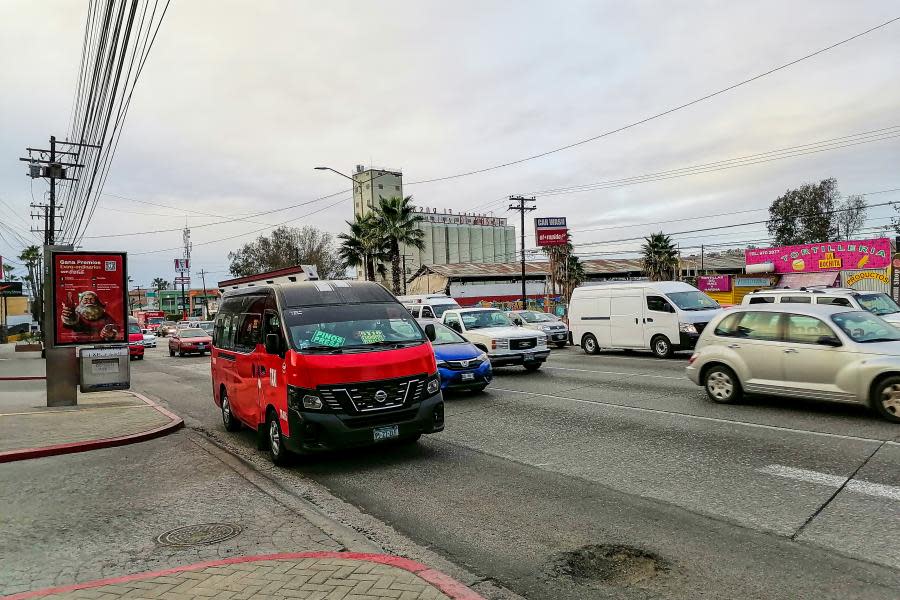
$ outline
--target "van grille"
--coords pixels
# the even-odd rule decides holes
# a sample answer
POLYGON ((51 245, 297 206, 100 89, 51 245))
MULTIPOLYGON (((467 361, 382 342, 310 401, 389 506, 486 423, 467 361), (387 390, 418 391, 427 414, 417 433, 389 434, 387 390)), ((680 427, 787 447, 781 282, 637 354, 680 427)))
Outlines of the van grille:
POLYGON ((349 414, 354 414, 395 409, 422 401, 424 397, 427 377, 422 374, 416 376, 349 384, 318 386, 317 391, 330 409, 336 412, 345 412, 349 414))

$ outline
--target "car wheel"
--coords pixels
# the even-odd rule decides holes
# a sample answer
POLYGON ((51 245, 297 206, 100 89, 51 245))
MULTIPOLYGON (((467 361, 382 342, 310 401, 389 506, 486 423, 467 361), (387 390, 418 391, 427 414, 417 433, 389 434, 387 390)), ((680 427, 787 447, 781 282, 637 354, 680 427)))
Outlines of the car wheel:
POLYGON ((230 401, 226 392, 223 390, 221 398, 221 409, 223 424, 226 430, 226 431, 233 432, 240 430, 240 423, 234 416, 231 409, 230 401))
POLYGON ((185 352, 181 351, 178 352, 179 357, 183 357, 185 356, 185 352))
POLYGON ((170 348, 169 351, 170 358, 175 356, 175 351, 170 348))
POLYGON ((539 362, 535 363, 532 363, 523 365, 526 371, 531 372, 532 372, 536 371, 540 369, 543 363, 539 362))
POLYGON ((277 466, 283 466, 287 464, 289 460, 289 451, 284 447, 283 436, 277 416, 274 410, 270 409, 267 413, 266 429, 268 452, 273 463, 277 466))
POLYGON ((894 376, 882 380, 876 387, 872 398, 871 405, 875 412, 882 418, 895 423, 900 423, 900 377, 894 376))
POLYGON ((594 335, 590 334, 586 334, 582 339, 582 348, 585 353, 591 355, 599 353, 599 345, 594 335))
POLYGON ((653 354, 659 358, 669 358, 672 354, 672 347, 670 341, 664 336, 659 335, 653 338, 651 342, 651 347, 653 354))
POLYGON ((722 365, 715 365, 707 370, 704 376, 704 385, 709 399, 717 403, 726 404, 737 403, 742 397, 742 387, 735 373, 730 369, 722 365))

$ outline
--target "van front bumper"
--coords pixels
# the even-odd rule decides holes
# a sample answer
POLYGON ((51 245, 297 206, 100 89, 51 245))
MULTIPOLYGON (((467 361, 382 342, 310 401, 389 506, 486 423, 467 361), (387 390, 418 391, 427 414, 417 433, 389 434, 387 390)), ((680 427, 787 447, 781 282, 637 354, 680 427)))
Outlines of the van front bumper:
POLYGON ((440 432, 444 427, 444 406, 441 392, 413 406, 381 413, 369 413, 357 415, 288 410, 289 435, 284 437, 285 446, 292 452, 304 454, 366 446, 383 443, 374 439, 376 429, 397 425, 399 435, 395 439, 401 440, 424 434, 440 432))
POLYGON ((679 337, 679 344, 677 348, 685 350, 690 350, 694 349, 701 334, 695 333, 690 333, 680 332, 679 337))
POLYGON ((514 352, 499 354, 488 354, 492 367, 497 367, 513 365, 520 365, 536 363, 542 363, 546 361, 550 354, 550 349, 531 352, 514 352))

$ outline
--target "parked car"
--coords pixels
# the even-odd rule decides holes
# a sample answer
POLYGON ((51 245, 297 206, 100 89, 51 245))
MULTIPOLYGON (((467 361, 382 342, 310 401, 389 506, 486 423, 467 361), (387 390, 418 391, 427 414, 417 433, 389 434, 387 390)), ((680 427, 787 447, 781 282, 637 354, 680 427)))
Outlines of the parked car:
POLYGON ((173 333, 176 329, 176 323, 173 321, 164 321, 157 330, 157 335, 161 337, 167 337, 173 333))
POLYGON ((207 352, 211 352, 212 343, 212 339, 210 335, 202 329, 198 328, 180 328, 169 339, 168 343, 169 351, 169 355, 174 357, 177 352, 181 356, 187 354, 196 353, 202 355, 207 352))
POLYGON ((144 350, 143 335, 138 321, 135 317, 129 316, 128 319, 128 333, 129 355, 130 359, 135 360, 142 360, 144 356, 144 350))
POLYGON ((797 289, 778 289, 760 290, 749 293, 742 300, 742 305, 751 305, 775 303, 832 305, 868 311, 880 317, 893 325, 900 325, 900 306, 889 295, 882 292, 868 291, 858 291, 851 288, 835 288, 823 286, 815 286, 797 289))
POLYGON ((569 341, 569 331, 567 326, 555 316, 549 313, 527 310, 515 310, 507 313, 514 323, 519 326, 544 332, 548 337, 548 342, 555 344, 559 348, 565 347, 569 341))
POLYGON ((569 325, 574 343, 580 345, 586 354, 595 354, 602 348, 614 348, 650 350, 660 358, 668 357, 676 350, 693 349, 706 324, 722 310, 719 304, 698 289, 686 283, 673 281, 659 282, 619 282, 578 287, 573 292, 569 308, 569 325))
POLYGON ((486 308, 464 308, 444 311, 442 323, 488 354, 493 367, 512 365, 522 365, 526 370, 533 371, 538 370, 547 359, 550 353, 547 347, 547 334, 515 326, 506 313, 498 309, 486 308))
POLYGON ((181 320, 183 321, 178 321, 176 324, 176 330, 178 329, 191 328, 195 327, 195 323, 191 321, 187 320, 181 320))
POLYGON ((867 404, 884 419, 900 423, 900 330, 870 312, 829 305, 803 304, 764 304, 737 307, 714 318, 701 336, 687 368, 687 375, 694 383, 705 387, 708 398, 717 403, 739 402, 745 392, 867 404))
POLYGON ((157 345, 157 337, 154 331, 150 329, 142 329, 143 339, 143 343, 144 347, 151 347, 155 348, 157 345))
POLYGON ((439 323, 433 324, 435 332, 432 344, 441 381, 441 390, 462 390, 483 391, 492 380, 492 371, 490 359, 482 349, 476 347, 455 331, 439 323))
POLYGON ((452 298, 444 294, 422 294, 418 295, 408 295, 396 297, 410 311, 414 318, 419 319, 434 319, 439 320, 443 315, 446 310, 460 308, 460 305, 452 298))

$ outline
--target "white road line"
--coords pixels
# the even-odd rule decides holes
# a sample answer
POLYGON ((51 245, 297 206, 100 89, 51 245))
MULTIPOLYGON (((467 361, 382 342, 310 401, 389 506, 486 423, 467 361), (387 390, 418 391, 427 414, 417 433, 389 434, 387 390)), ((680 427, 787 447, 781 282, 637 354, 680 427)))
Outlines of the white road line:
MULTIPOLYGON (((791 467, 775 464, 758 469, 758 472, 794 480, 837 488, 844 484, 847 478, 839 476, 810 470, 791 467)), ((900 501, 900 487, 853 479, 846 483, 844 490, 855 492, 870 496, 887 498, 900 501)))
POLYGON ((660 414, 682 417, 690 419, 776 431, 797 433, 839 439, 867 442, 900 446, 900 443, 894 441, 822 432, 778 426, 753 423, 735 420, 696 415, 674 411, 633 406, 593 400, 589 400, 549 394, 508 389, 492 386, 488 389, 496 391, 557 399, 572 402, 599 405, 630 411, 660 414))
POLYGON ((622 372, 604 371, 550 366, 545 364, 543 368, 548 369, 567 371, 590 373, 615 375, 634 376, 684 381, 687 382, 691 382, 686 376, 679 377, 658 375, 635 372, 622 372))

